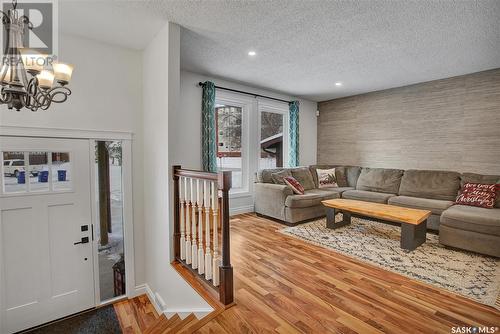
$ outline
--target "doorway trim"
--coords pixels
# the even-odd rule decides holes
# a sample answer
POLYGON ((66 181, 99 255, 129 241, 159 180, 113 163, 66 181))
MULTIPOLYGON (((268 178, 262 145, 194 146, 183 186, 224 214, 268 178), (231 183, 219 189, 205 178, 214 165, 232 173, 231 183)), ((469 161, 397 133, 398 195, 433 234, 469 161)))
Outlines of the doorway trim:
POLYGON ((132 187, 132 146, 130 140, 97 138, 95 139, 89 139, 89 147, 91 154, 90 158, 92 163, 90 168, 91 190, 92 223, 94 227, 93 251, 94 257, 94 271, 95 293, 96 306, 106 305, 115 300, 123 299, 123 297, 129 297, 134 296, 135 286, 135 278, 133 232, 133 210, 132 187), (120 296, 103 302, 100 297, 99 267, 98 248, 98 241, 95 236, 99 213, 98 202, 96 195, 96 184, 97 170, 94 162, 95 146, 97 141, 122 141, 122 171, 123 221, 124 245, 124 252, 126 273, 125 277, 126 287, 126 291, 125 296, 120 296))
MULTIPOLYGON (((74 139, 87 139, 91 149, 89 155, 90 169, 91 213, 92 223, 94 227, 93 239, 94 283, 94 290, 95 306, 97 307, 108 304, 114 299, 101 303, 100 298, 99 285, 98 268, 96 272, 96 263, 98 267, 97 241, 95 237, 95 232, 97 208, 97 203, 95 193, 95 180, 94 149, 93 145, 96 140, 111 141, 122 141, 122 169, 123 203, 124 245, 126 275, 125 279, 126 285, 126 292, 125 296, 117 297, 117 300, 126 297, 130 298, 137 295, 136 290, 142 287, 136 287, 135 278, 135 260, 134 256, 135 252, 134 241, 134 223, 132 175, 133 170, 132 159, 132 147, 133 133, 129 132, 93 130, 74 129, 10 126, 0 125, 0 136, 21 137, 59 138, 74 139)), ((2 265, 0 256, 0 269, 2 265)), ((2 277, 0 277, 0 285, 2 282, 2 277)))

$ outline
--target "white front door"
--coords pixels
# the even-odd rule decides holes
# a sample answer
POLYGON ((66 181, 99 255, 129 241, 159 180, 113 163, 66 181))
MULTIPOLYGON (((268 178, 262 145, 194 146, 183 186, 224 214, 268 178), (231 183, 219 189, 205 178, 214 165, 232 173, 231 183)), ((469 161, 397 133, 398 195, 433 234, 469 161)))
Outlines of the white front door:
POLYGON ((11 333, 42 324, 95 306, 90 193, 89 140, 10 137, 0 137, 0 147, 3 170, 1 174, 0 193, 0 333, 11 333), (15 174, 10 165, 17 161, 16 165, 21 165, 15 174))

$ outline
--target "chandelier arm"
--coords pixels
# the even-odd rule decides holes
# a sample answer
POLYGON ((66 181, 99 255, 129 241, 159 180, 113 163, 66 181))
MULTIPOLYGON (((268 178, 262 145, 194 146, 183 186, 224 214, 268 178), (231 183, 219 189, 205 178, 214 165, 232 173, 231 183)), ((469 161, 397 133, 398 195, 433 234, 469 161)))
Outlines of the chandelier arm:
POLYGON ((29 27, 27 28, 31 30, 33 29, 33 25, 32 23, 26 15, 22 15, 19 19, 25 24, 29 27))
POLYGON ((36 77, 34 77, 29 80, 26 91, 27 93, 25 97, 25 105, 29 108, 34 111, 39 108, 37 108, 34 99, 35 94, 36 96, 37 90, 37 85, 38 81, 36 77))
POLYGON ((37 104, 41 106, 45 104, 47 99, 47 95, 46 93, 43 89, 39 89, 36 95, 34 95, 34 99, 37 104))
POLYGON ((10 103, 12 99, 12 95, 8 94, 5 93, 3 88, 2 88, 0 96, 0 103, 2 104, 6 104, 10 103))
POLYGON ((5 12, 0 10, 0 13, 2 17, 2 20, 3 24, 10 24, 11 22, 10 16, 6 13, 5 12))
POLYGON ((71 95, 71 91, 70 89, 66 87, 61 86, 59 87, 55 87, 50 90, 49 93, 50 98, 51 102, 56 103, 62 103, 66 101, 69 95, 71 95))

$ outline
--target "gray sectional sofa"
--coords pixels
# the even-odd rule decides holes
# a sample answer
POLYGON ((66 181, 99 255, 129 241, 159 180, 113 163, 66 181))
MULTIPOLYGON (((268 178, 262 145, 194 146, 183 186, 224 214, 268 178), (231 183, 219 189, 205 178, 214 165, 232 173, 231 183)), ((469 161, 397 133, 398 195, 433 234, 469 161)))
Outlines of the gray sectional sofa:
POLYGON ((500 182, 500 176, 446 171, 388 169, 351 166, 315 165, 315 166, 286 169, 270 169, 262 170, 258 173, 255 185, 255 210, 257 214, 276 219, 289 225, 293 225, 324 216, 326 212, 321 202, 326 199, 339 198, 353 199, 428 210, 432 213, 427 222, 428 229, 439 232, 440 242, 444 245, 494 256, 500 257, 500 198, 498 198, 494 208, 488 209, 454 204, 461 187, 466 182, 495 184, 500 182), (336 177, 339 187, 319 189, 316 168, 327 169, 336 167, 336 177), (279 172, 292 175, 305 187, 305 195, 294 195, 292 190, 272 175, 279 172))

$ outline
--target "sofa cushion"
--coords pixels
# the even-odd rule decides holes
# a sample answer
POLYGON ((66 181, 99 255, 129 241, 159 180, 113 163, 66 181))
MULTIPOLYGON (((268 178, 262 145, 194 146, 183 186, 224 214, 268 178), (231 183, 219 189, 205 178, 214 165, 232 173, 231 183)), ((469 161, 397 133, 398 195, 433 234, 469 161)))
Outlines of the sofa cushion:
POLYGON ((287 177, 292 176, 290 171, 286 169, 285 169, 275 173, 270 174, 274 184, 279 184, 284 185, 285 183, 284 178, 287 177))
POLYGON ((257 182, 262 183, 274 183, 274 182, 272 178, 272 174, 280 172, 284 170, 289 170, 291 169, 281 168, 275 168, 273 169, 263 169, 258 171, 257 174, 257 182))
MULTIPOLYGON (((470 183, 491 184, 500 184, 500 175, 486 175, 471 173, 462 173, 460 177, 461 181, 461 186, 462 188, 465 183, 470 183)), ((500 193, 497 193, 497 196, 495 206, 496 208, 500 208, 500 193)))
POLYGON ((369 168, 362 168, 361 172, 357 181, 356 190, 362 190, 376 192, 395 194, 398 193, 399 188, 402 176, 404 171, 397 169, 369 168))
POLYGON ((346 186, 355 188, 359 177, 361 172, 361 167, 355 166, 347 166, 344 168, 346 181, 346 186))
POLYGON ((303 186, 305 190, 310 190, 316 188, 312 175, 308 167, 304 167, 300 168, 296 168, 291 170, 292 176, 303 186))
POLYGON ((343 192, 341 196, 346 199, 351 199, 386 204, 389 198, 397 195, 379 192, 366 191, 360 190, 349 190, 343 192))
POLYGON ((348 190, 353 190, 356 188, 352 187, 329 187, 325 188, 321 188, 321 190, 326 190, 338 193, 342 193, 348 190))
POLYGON ((285 203, 285 207, 296 208, 300 208, 309 207, 313 206, 320 205, 323 200, 338 198, 340 197, 339 193, 322 189, 313 189, 311 190, 306 190, 304 195, 290 195, 286 198, 285 203))
POLYGON ((392 197, 388 200, 388 204, 417 209, 428 210, 437 215, 441 215, 443 211, 450 207, 450 206, 455 205, 453 201, 438 200, 432 199, 421 198, 404 196, 396 196, 392 197))
POLYGON ((458 193, 460 182, 460 174, 456 172, 444 171, 420 170, 406 170, 401 180, 401 184, 398 195, 443 200, 454 201, 458 193))
POLYGON ((457 229, 500 236, 500 209, 492 208, 494 209, 489 209, 460 205, 454 205, 443 212, 441 216, 441 225, 457 229))

